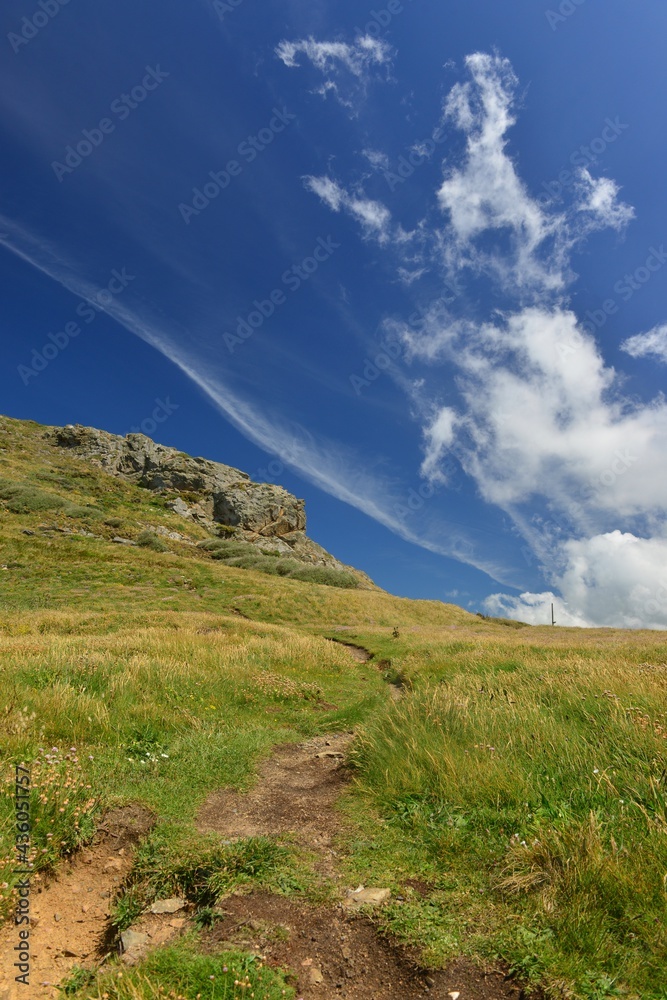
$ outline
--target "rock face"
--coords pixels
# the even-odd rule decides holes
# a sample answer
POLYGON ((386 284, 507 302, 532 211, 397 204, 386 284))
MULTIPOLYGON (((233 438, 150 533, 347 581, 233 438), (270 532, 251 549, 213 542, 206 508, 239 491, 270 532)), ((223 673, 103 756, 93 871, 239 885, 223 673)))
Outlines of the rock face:
POLYGON ((113 475, 169 497, 168 504, 174 512, 213 531, 217 525, 226 525, 239 537, 259 545, 264 549, 290 555, 304 562, 339 569, 348 569, 306 535, 305 503, 278 485, 254 483, 243 471, 209 460, 189 456, 173 448, 159 444, 142 434, 128 434, 125 438, 78 424, 47 431, 46 438, 54 446, 66 449, 82 459, 101 467, 113 475))

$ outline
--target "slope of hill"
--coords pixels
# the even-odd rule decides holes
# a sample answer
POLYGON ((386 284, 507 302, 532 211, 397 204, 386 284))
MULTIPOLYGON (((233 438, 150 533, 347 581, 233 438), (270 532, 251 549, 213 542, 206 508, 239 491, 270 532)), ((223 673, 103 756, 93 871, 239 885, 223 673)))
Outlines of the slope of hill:
MULTIPOLYGON (((343 587, 270 572, 247 557, 216 557, 215 544, 247 545, 255 558, 281 563, 285 555, 264 556, 256 525, 236 523, 232 540, 217 537, 221 523, 174 510, 175 501, 210 512, 210 496, 190 478, 141 484, 147 467, 118 472, 126 450, 114 438, 105 452, 83 454, 99 431, 59 429, 4 418, 0 423, 0 833, 0 908, 8 919, 18 901, 14 766, 23 764, 31 778, 32 954, 31 1000, 58 995, 53 985, 64 978, 70 997, 146 1000, 168 995, 189 998, 408 998, 459 993, 462 1000, 518 997, 520 989, 554 997, 665 1000, 667 956, 666 643, 657 633, 517 627, 472 616, 456 606, 395 598, 356 576, 343 587), (116 936, 134 930, 119 960, 116 936), (166 898, 175 913, 151 913, 166 898)), ((0 928, 0 997, 29 995, 12 978, 13 921, 0 928)), ((294 559, 303 570, 347 575, 354 571, 294 559)), ((178 475, 191 476, 193 460, 177 455, 178 475)))

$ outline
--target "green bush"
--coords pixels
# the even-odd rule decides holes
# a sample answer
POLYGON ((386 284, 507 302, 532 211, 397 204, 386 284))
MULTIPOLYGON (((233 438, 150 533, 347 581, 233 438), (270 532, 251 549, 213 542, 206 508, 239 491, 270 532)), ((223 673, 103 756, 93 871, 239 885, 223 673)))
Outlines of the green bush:
POLYGON ((148 530, 143 530, 137 538, 137 541, 140 546, 149 548, 157 552, 164 552, 168 551, 168 547, 163 540, 154 533, 148 530))
POLYGON ((359 583, 353 574, 326 567, 314 566, 306 566, 299 569, 292 574, 293 578, 308 582, 321 584, 348 589, 355 589, 359 587, 359 583))
POLYGON ((359 582, 353 574, 326 567, 306 565, 293 558, 283 556, 279 553, 265 551, 245 541, 217 538, 198 543, 200 548, 210 553, 214 559, 220 560, 233 567, 251 570, 298 580, 303 582, 320 584, 348 589, 355 589, 359 587, 359 582))
POLYGON ((0 479, 0 499, 5 501, 7 507, 12 513, 23 514, 49 510, 63 509, 66 503, 62 498, 27 483, 15 483, 5 479, 0 479))

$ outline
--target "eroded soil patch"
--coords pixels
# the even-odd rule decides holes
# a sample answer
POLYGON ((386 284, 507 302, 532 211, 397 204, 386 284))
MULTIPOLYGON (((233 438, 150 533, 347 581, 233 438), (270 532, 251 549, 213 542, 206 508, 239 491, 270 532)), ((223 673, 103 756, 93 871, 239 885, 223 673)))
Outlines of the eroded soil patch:
POLYGON ((365 917, 348 913, 341 907, 310 906, 266 893, 257 893, 250 896, 234 895, 223 901, 223 917, 205 936, 203 947, 212 950, 239 948, 261 955, 270 966, 292 970, 298 997, 304 1000, 415 1000, 426 997, 449 1000, 449 994, 458 992, 461 1000, 520 1000, 521 990, 496 971, 487 974, 460 960, 445 971, 431 971, 421 968, 407 952, 381 937, 372 923, 365 917))
POLYGON ((352 732, 315 738, 304 743, 280 746, 259 768, 259 779, 255 787, 246 793, 223 790, 209 796, 199 812, 198 827, 201 832, 215 832, 228 839, 292 834, 297 843, 321 855, 321 869, 331 875, 334 856, 331 842, 341 820, 334 805, 348 779, 343 754, 353 738, 352 732))
POLYGON ((135 844, 153 827, 153 816, 140 806, 129 806, 109 811, 101 823, 92 843, 63 864, 57 876, 48 883, 35 876, 32 881, 30 946, 31 960, 30 984, 28 988, 15 982, 13 947, 17 943, 16 930, 12 920, 0 929, 0 1000, 52 1000, 60 995, 55 987, 75 965, 94 967, 103 957, 111 902, 131 868, 135 844))

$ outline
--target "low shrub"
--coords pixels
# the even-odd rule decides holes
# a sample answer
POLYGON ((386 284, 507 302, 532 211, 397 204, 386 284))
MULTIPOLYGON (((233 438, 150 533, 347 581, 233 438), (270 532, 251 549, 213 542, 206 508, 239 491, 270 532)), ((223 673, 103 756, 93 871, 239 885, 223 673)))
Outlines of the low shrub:
POLYGON ((157 552, 164 552, 168 551, 168 547, 162 539, 153 532, 148 530, 143 530, 137 538, 137 543, 143 547, 149 548, 157 552))

